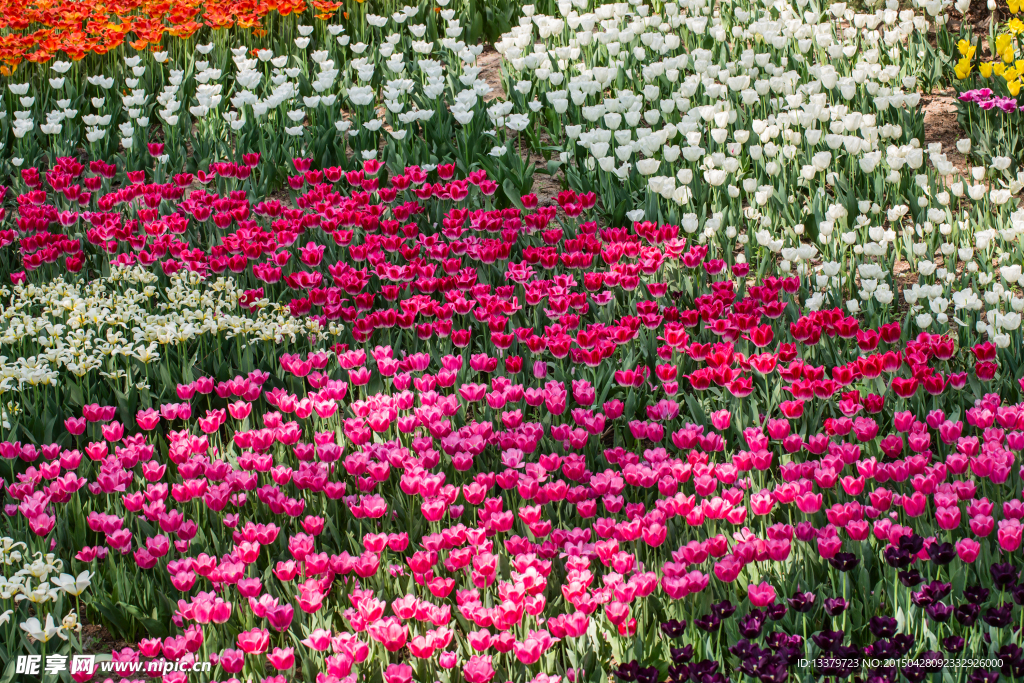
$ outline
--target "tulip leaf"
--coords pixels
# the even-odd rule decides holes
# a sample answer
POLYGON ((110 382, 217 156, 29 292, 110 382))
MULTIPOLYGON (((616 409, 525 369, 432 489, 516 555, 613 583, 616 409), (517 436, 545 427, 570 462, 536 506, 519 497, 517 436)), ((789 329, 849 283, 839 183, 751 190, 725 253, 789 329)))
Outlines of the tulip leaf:
POLYGON ((121 633, 128 633, 130 629, 129 625, 125 620, 121 613, 111 605, 108 597, 96 598, 92 603, 99 611, 105 619, 109 622, 121 633))
POLYGON ((709 422, 705 412, 699 401, 695 395, 689 393, 685 395, 685 399, 690 412, 690 417, 696 420, 697 423, 707 428, 709 427, 709 422))
POLYGON ((55 414, 48 417, 44 431, 43 438, 45 443, 52 443, 54 430, 59 416, 55 414))
POLYGON ((12 656, 5 667, 2 677, 0 677, 0 683, 10 683, 14 680, 16 673, 16 657, 12 656))
POLYGON ((144 625, 150 637, 163 637, 169 634, 165 624, 157 619, 146 615, 135 605, 130 605, 123 602, 119 602, 117 607, 127 612, 144 625))
POLYGON ((506 178, 502 184, 502 188, 506 196, 512 205, 521 210, 526 210, 521 199, 520 189, 513 182, 511 178, 506 178))
POLYGON ((84 396, 81 388, 75 381, 67 381, 65 385, 67 390, 67 393, 65 399, 68 404, 73 407, 80 407, 84 405, 84 396))
POLYGON ((627 422, 633 419, 636 409, 636 393, 633 387, 630 387, 625 404, 623 417, 627 422))

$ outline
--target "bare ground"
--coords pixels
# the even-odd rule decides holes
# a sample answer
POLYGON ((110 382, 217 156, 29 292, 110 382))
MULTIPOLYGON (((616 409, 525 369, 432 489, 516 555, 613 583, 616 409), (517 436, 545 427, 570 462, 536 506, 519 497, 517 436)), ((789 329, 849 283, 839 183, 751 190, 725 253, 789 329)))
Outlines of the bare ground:
POLYGON ((970 164, 964 156, 957 151, 956 143, 965 135, 957 121, 955 99, 955 93, 951 88, 931 95, 921 95, 921 108, 924 115, 924 124, 925 134, 924 147, 937 142, 942 144, 942 150, 953 165, 958 173, 969 173, 970 164))
POLYGON ((85 652, 91 654, 108 654, 114 651, 118 651, 126 647, 131 647, 132 644, 116 638, 101 624, 84 624, 81 635, 85 652))
MULTIPOLYGON (((546 170, 546 160, 531 149, 528 153, 529 161, 535 164, 538 170, 533 177, 533 193, 537 195, 540 206, 554 205, 557 194, 562 190, 564 177, 560 170, 554 177, 541 172, 546 170)), ((505 97, 505 89, 502 80, 501 55, 489 45, 477 59, 476 65, 482 68, 479 77, 491 87, 491 92, 484 96, 484 100, 488 101, 501 97, 505 97)))
POLYGON ((492 91, 483 97, 486 102, 496 98, 505 98, 505 93, 502 81, 501 56, 493 47, 489 46, 485 50, 477 59, 476 65, 482 68, 479 77, 492 87, 492 91))

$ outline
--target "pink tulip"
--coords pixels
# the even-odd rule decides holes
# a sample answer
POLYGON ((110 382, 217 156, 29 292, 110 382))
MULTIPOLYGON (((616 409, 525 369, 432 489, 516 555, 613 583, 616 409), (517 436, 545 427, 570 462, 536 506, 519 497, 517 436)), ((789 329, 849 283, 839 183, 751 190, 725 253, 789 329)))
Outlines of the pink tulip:
POLYGON ((766 581, 756 585, 752 584, 748 586, 748 598, 752 605, 756 607, 764 607, 775 602, 776 598, 776 592, 773 586, 766 581))
POLYGON ((980 543, 972 539, 964 538, 958 541, 956 545, 956 549, 959 557, 963 562, 972 563, 977 559, 981 548, 980 543))
POLYGON ((250 630, 240 633, 237 638, 238 647, 247 654, 262 654, 268 650, 270 635, 268 631, 264 629, 254 628, 250 630))
POLYGON ((267 662, 275 669, 282 671, 290 669, 295 665, 295 660, 293 648, 281 648, 277 647, 271 653, 267 654, 267 662))
POLYGON ((1007 552, 1012 552, 1020 548, 1024 527, 1018 519, 1004 519, 999 521, 998 526, 997 538, 1000 548, 1007 552))
POLYGON ((472 655, 463 667, 463 676, 468 683, 489 683, 495 675, 495 671, 492 665, 492 660, 490 656, 472 655))

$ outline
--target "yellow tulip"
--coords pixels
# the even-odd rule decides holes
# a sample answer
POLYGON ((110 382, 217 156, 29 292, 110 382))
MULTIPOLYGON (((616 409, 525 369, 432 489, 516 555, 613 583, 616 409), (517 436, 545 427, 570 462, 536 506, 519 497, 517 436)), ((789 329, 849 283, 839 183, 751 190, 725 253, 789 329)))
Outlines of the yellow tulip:
POLYGON ((1007 0, 1008 8, 1012 14, 1017 14, 1020 8, 1020 0, 1007 0))
POLYGON ((992 68, 992 73, 997 76, 1001 76, 1005 70, 1005 65, 1001 63, 993 63, 992 68))
POLYGON ((1012 18, 1007 24, 1007 28, 1008 32, 1015 36, 1024 33, 1024 22, 1017 18, 1012 18))
POLYGON ((961 80, 965 79, 971 72, 973 68, 970 59, 966 58, 961 58, 954 67, 954 71, 957 78, 961 80))
POLYGON ((1001 75, 1008 83, 1017 79, 1019 72, 1013 67, 1007 67, 1001 75))
POLYGON ((957 48, 959 52, 964 58, 971 59, 974 55, 977 48, 965 39, 961 39, 957 44, 957 48))
POLYGON ((1021 89, 1022 81, 1018 79, 1014 81, 1007 84, 1007 88, 1009 92, 1013 97, 1017 96, 1021 89))
POLYGON ((997 54, 1001 54, 1008 49, 1012 49, 1012 37, 1008 34, 1002 34, 997 36, 995 44, 995 51, 997 54))
POLYGON ((993 70, 993 63, 989 62, 986 62, 978 64, 979 72, 984 78, 990 78, 992 74, 993 70))

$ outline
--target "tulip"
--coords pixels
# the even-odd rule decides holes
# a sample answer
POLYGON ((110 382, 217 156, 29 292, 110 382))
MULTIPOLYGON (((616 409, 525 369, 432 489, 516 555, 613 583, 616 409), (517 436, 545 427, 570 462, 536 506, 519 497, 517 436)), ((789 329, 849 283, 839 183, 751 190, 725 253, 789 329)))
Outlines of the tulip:
POLYGON ((756 585, 752 584, 748 586, 748 598, 753 606, 758 607, 764 607, 775 602, 776 596, 776 591, 768 582, 763 582, 756 585))
POLYGON ((997 538, 1000 548, 1007 552, 1012 552, 1019 548, 1024 532, 1024 527, 1018 519, 1005 519, 999 521, 998 526, 997 538))
POLYGON ((294 610, 292 606, 288 604, 284 604, 268 610, 265 615, 271 627, 280 632, 286 631, 291 624, 294 614, 294 610))
POLYGON ((295 664, 295 660, 293 648, 275 648, 272 653, 267 654, 267 661, 273 668, 280 671, 291 669, 295 664))
POLYGON ((244 666, 244 654, 242 650, 229 648, 222 651, 218 656, 217 662, 223 669, 225 673, 232 674, 240 673, 244 666))
POLYGON ((492 660, 490 656, 472 655, 464 665, 462 673, 467 683, 488 683, 492 680, 496 673, 492 665, 492 660))
POLYGON ((237 638, 238 647, 246 654, 262 654, 266 652, 269 645, 269 632, 264 629, 253 628, 251 630, 240 633, 237 638))
POLYGON ((956 545, 956 550, 959 557, 963 562, 969 563, 973 563, 979 555, 981 546, 978 542, 972 539, 963 538, 959 540, 956 545))

